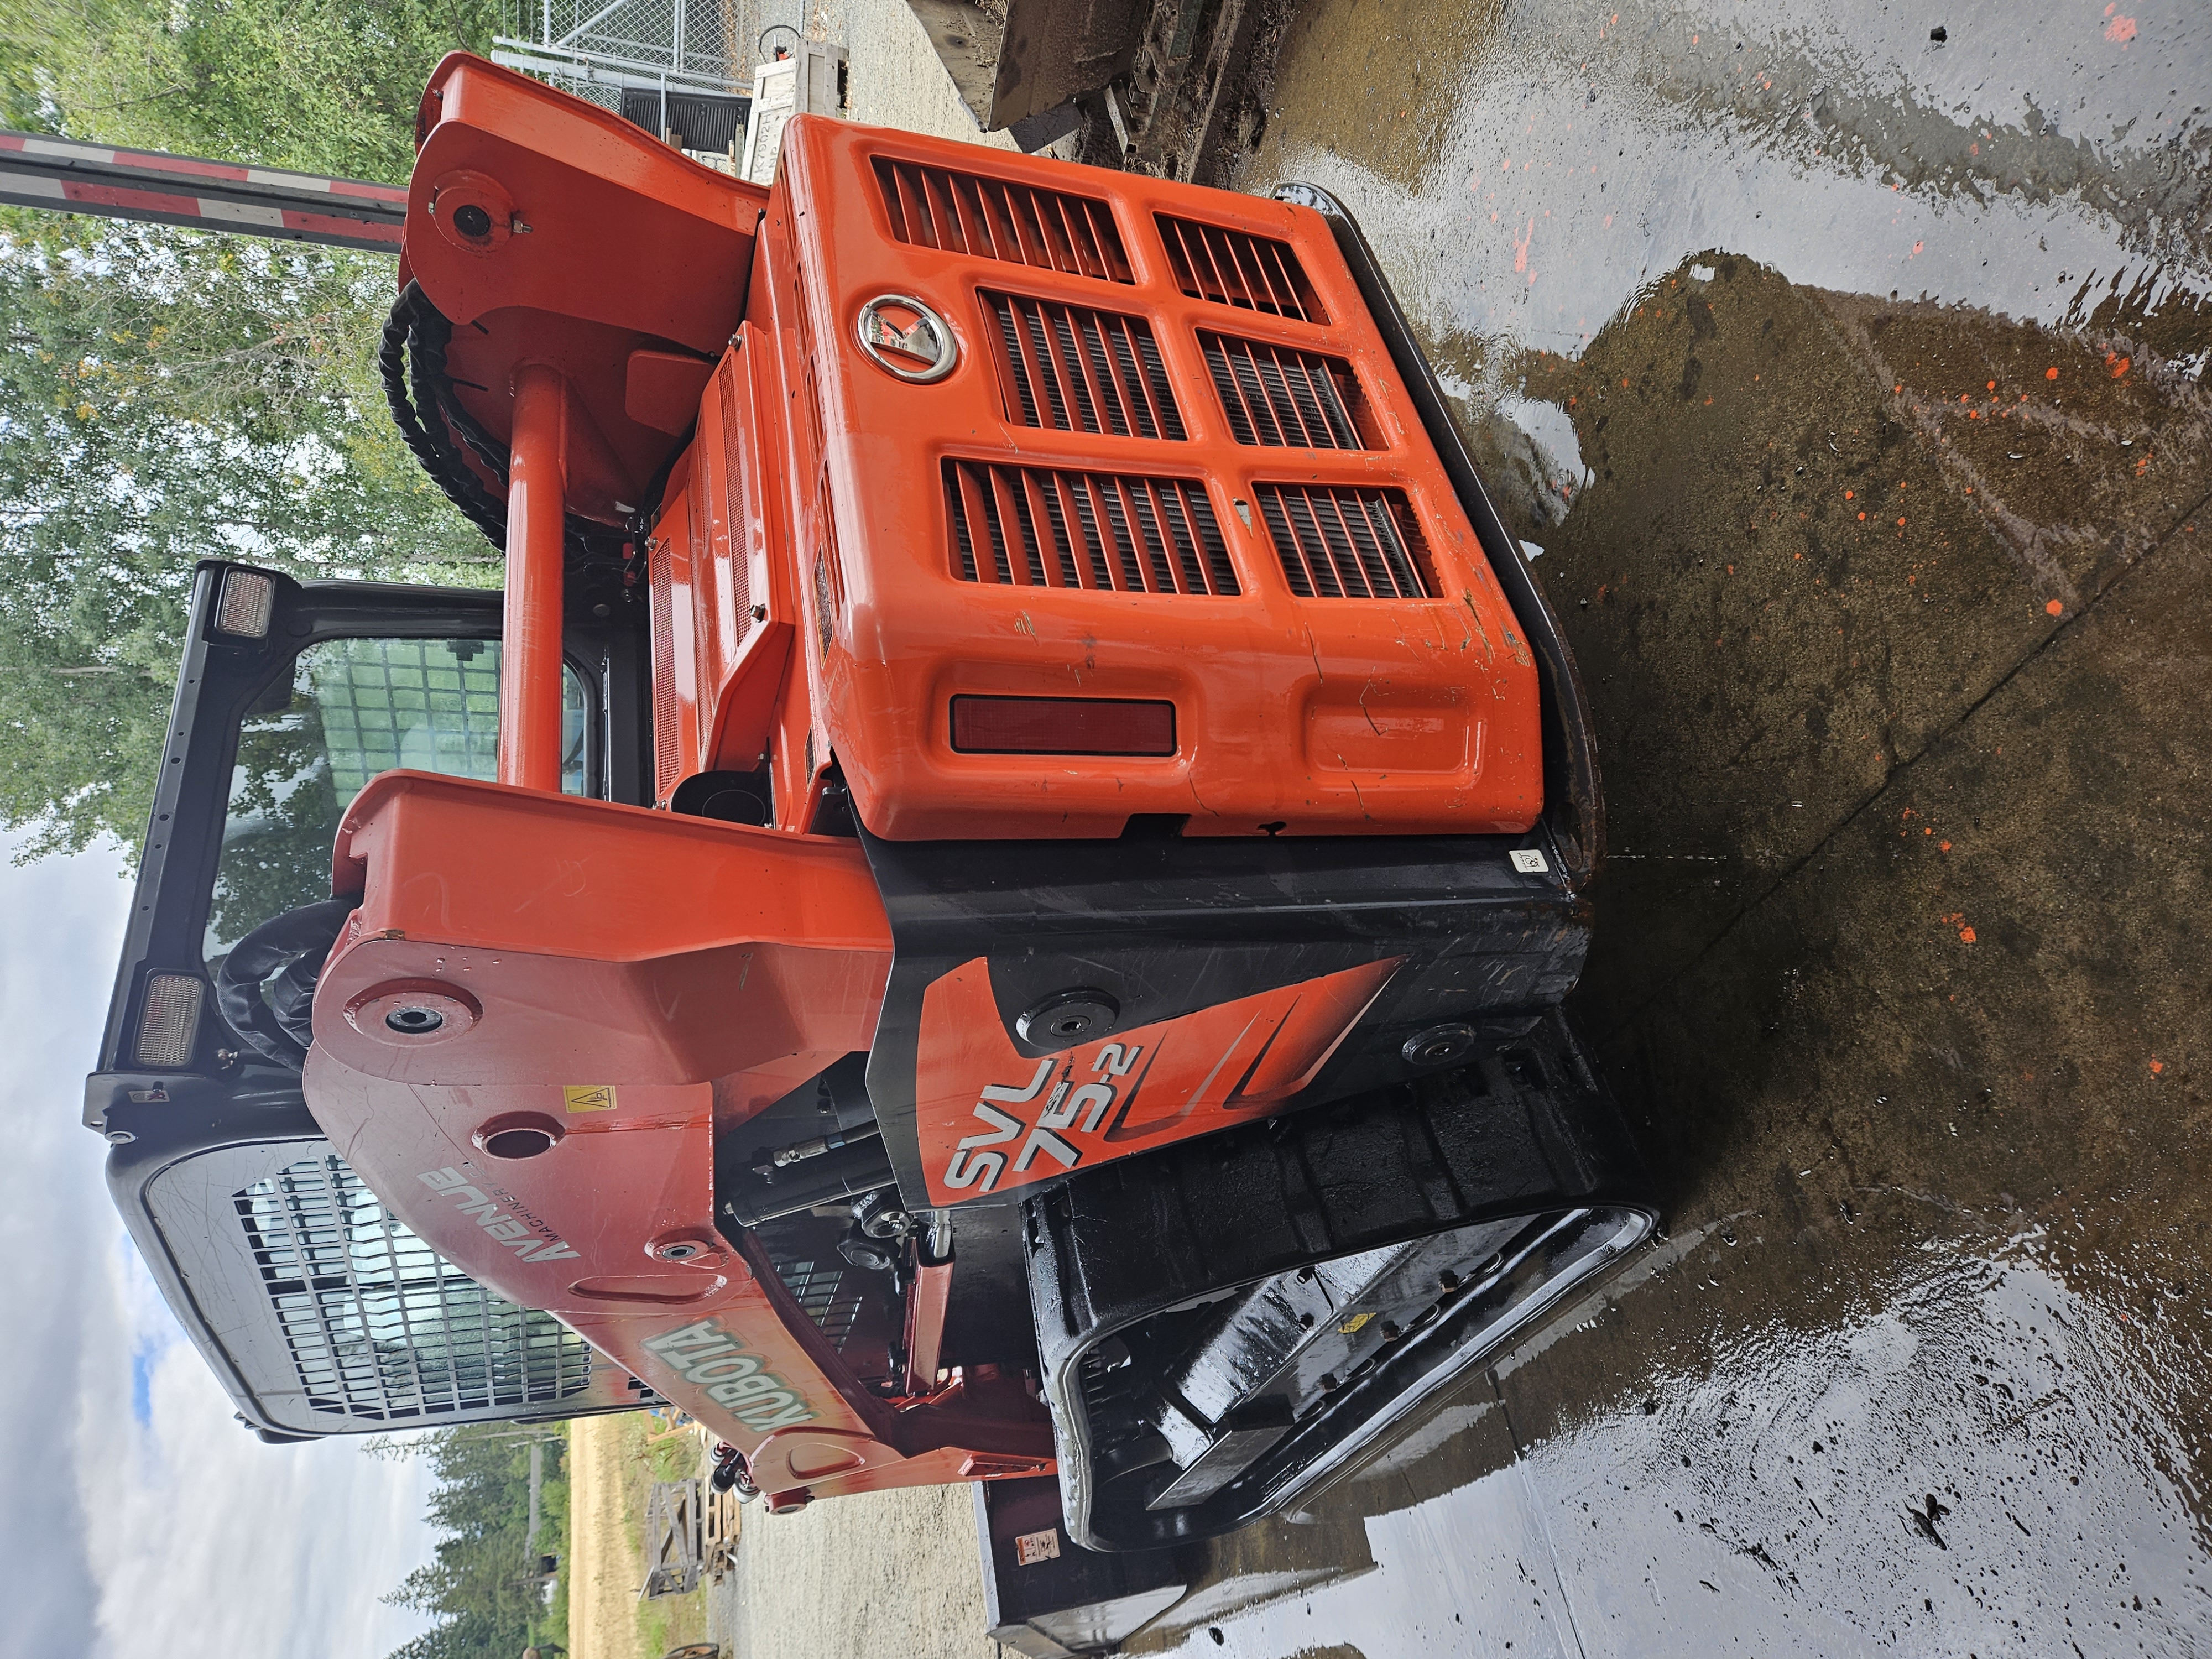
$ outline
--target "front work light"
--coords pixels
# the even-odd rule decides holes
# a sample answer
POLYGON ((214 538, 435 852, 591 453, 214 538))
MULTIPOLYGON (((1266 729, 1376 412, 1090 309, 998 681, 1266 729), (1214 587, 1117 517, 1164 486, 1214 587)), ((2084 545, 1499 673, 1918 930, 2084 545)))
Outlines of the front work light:
POLYGON ((177 1069, 187 1064, 192 1056, 206 988, 204 980, 191 975, 161 973, 148 977, 136 1045, 136 1055, 141 1067, 161 1070, 177 1069))
POLYGON ((264 573, 233 568, 225 573, 216 607, 214 626, 222 633, 237 637, 259 639, 267 635, 271 618, 275 591, 274 578, 264 573))

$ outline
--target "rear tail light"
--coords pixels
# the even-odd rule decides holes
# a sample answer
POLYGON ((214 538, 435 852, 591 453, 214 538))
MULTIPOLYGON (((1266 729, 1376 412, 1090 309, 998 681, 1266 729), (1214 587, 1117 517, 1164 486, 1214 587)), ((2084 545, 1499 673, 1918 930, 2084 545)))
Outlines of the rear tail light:
POLYGON ((1043 697, 957 696, 951 700, 951 745, 956 751, 972 754, 1090 755, 1168 757, 1176 753, 1175 705, 1166 701, 1043 697))
POLYGON ((138 1065, 148 1069, 177 1069, 187 1064, 193 1054, 206 987, 198 976, 177 974, 155 974, 148 978, 135 1048, 138 1065))
POLYGON ((263 573, 233 568, 225 573, 216 610, 215 626, 220 632, 238 637, 258 639, 267 635, 272 615, 275 588, 273 577, 263 573))

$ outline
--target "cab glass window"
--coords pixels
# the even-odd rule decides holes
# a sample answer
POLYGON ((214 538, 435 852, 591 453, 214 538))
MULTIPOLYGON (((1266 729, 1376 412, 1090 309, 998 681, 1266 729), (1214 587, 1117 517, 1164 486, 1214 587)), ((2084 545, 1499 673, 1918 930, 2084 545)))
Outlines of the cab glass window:
MULTIPOLYGON (((341 817, 369 779, 388 769, 405 769, 489 780, 495 777, 500 642, 489 640, 357 638, 326 641, 307 647, 248 711, 241 726, 204 947, 212 968, 253 927, 288 910, 329 897, 331 849, 341 817)), ((563 793, 582 794, 587 787, 586 690, 571 667, 564 672, 563 793)))

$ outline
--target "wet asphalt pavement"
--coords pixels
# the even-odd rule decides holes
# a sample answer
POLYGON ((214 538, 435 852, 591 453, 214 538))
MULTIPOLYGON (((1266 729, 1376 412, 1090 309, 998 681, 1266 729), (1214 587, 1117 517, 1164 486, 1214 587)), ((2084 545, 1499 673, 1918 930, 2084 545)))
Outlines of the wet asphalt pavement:
POLYGON ((1269 114, 1236 184, 1309 179, 1344 199, 1374 240, 1577 650, 1599 723, 1612 848, 1578 1018, 1602 1053, 1663 1191, 1668 1237, 1632 1268, 1431 1413, 1410 1439, 1310 1510, 1204 1550, 1194 1594, 1132 1650, 1228 1655, 2212 1654, 2211 1018, 2212 830, 2212 471, 2204 372, 2212 342, 2212 10, 2202 0, 1699 7, 1304 0, 1285 33, 1269 114))

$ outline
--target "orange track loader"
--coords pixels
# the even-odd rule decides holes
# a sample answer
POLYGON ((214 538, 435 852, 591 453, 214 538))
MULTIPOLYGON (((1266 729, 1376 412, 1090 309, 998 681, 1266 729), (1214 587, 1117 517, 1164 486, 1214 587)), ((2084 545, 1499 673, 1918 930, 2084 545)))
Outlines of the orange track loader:
POLYGON ((772 190, 699 167, 610 114, 475 58, 451 58, 426 92, 384 366, 393 416, 439 487, 506 552, 504 595, 291 580, 238 564, 205 566, 89 1121, 111 1140, 111 1185, 163 1289, 253 1425, 275 1438, 674 1403, 730 1441, 770 1510, 888 1486, 1057 1474, 1070 1535, 1093 1548, 1139 1547, 1220 1533, 1306 1496, 1650 1231, 1652 1201, 1615 1113, 1558 1010, 1584 959, 1601 807, 1583 705, 1561 634, 1473 471, 1364 240, 1337 203, 1304 186, 1264 200, 810 118, 792 121, 772 190))

